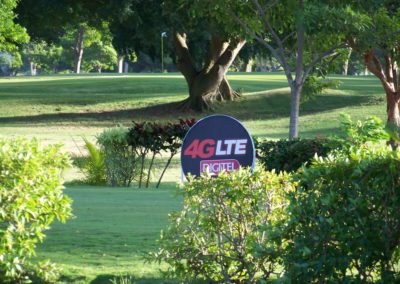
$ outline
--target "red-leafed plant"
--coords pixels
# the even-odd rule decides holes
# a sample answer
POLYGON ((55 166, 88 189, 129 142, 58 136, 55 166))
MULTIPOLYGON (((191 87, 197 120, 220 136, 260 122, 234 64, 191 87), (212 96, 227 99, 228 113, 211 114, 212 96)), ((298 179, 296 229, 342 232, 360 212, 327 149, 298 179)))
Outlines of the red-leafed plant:
POLYGON ((169 122, 163 124, 155 122, 145 122, 141 123, 137 122, 133 122, 133 127, 129 129, 128 136, 128 142, 132 147, 136 149, 137 153, 140 158, 140 168, 139 187, 142 186, 145 169, 145 158, 150 154, 150 163, 147 172, 146 188, 149 186, 150 177, 150 173, 153 166, 155 157, 162 152, 166 152, 169 153, 169 157, 165 166, 160 176, 156 187, 158 188, 164 175, 174 156, 178 153, 182 143, 182 141, 187 132, 196 121, 193 117, 192 119, 180 119, 178 123, 173 123, 169 122))

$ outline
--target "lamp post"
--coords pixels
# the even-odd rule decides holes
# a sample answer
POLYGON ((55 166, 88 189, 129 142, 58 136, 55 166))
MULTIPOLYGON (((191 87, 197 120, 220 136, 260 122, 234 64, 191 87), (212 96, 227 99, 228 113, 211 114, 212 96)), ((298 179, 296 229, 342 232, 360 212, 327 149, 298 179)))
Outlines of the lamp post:
POLYGON ((161 35, 161 73, 165 72, 164 71, 164 62, 163 47, 163 38, 166 37, 167 37, 167 33, 166 32, 162 32, 161 35))

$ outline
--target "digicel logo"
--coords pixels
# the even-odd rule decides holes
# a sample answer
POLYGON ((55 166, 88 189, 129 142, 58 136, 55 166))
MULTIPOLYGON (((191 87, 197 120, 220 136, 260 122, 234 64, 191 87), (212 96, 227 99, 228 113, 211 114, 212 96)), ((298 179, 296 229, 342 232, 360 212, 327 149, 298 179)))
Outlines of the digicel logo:
POLYGON ((213 156, 242 155, 246 154, 246 146, 249 139, 235 139, 219 140, 215 141, 214 139, 205 139, 201 141, 199 139, 195 139, 186 149, 184 152, 184 156, 190 156, 193 158, 199 157, 200 158, 205 159, 209 158, 213 156))
POLYGON ((225 159, 223 160, 202 160, 200 163, 200 172, 204 172, 208 171, 212 174, 216 175, 220 172, 231 172, 235 170, 239 169, 240 165, 238 161, 234 159, 225 159))

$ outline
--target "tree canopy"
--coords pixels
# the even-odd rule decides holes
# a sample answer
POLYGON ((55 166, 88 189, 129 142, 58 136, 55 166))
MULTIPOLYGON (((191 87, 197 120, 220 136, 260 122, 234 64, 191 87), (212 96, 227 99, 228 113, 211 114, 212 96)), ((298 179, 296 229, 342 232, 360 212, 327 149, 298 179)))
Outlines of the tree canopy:
POLYGON ((0 52, 15 53, 18 49, 18 45, 23 43, 28 42, 29 38, 25 28, 20 25, 15 23, 16 13, 15 15, 14 9, 16 8, 18 1, 16 0, 2 0, 0 3, 0 52))
POLYGON ((367 23, 366 27, 357 31, 357 33, 349 34, 348 41, 354 51, 363 57, 368 70, 380 80, 386 95, 388 124, 397 128, 400 127, 400 114, 399 110, 400 92, 400 72, 398 64, 400 57, 400 3, 396 1, 381 0, 383 1, 366 1, 354 4, 355 9, 361 14, 367 23))

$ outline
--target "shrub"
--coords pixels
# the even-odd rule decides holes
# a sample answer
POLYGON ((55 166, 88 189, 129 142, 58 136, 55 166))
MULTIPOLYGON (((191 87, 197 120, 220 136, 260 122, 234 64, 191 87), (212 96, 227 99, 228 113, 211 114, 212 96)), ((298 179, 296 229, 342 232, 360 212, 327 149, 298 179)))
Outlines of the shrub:
POLYGON ((276 170, 277 172, 286 171, 295 171, 305 163, 310 162, 316 153, 320 156, 325 156, 336 147, 336 144, 329 140, 324 138, 314 138, 312 139, 302 139, 286 140, 272 141, 256 139, 257 158, 262 162, 267 170, 276 170))
POLYGON ((338 80, 326 79, 325 76, 320 77, 313 75, 309 76, 308 76, 303 86, 301 93, 301 103, 303 103, 307 102, 311 100, 315 100, 317 96, 327 89, 337 88, 340 86, 341 82, 338 80))
POLYGON ((154 122, 145 122, 143 123, 133 122, 133 127, 129 129, 128 136, 128 142, 130 146, 136 150, 137 155, 140 159, 140 168, 139 187, 141 187, 143 179, 145 175, 145 160, 147 155, 152 154, 147 172, 146 188, 149 186, 149 179, 155 156, 163 151, 169 153, 169 157, 165 166, 160 176, 156 187, 158 188, 165 173, 173 158, 178 152, 181 147, 183 139, 190 127, 195 123, 196 119, 180 119, 178 123, 167 123, 163 124, 154 122))
POLYGON ((282 213, 286 204, 283 197, 286 192, 292 190, 292 185, 287 181, 289 176, 285 174, 277 174, 258 169, 252 173, 247 169, 242 169, 230 174, 221 174, 216 178, 206 175, 196 179, 189 178, 189 182, 185 184, 182 194, 184 198, 182 211, 171 214, 171 225, 161 235, 159 252, 155 253, 155 260, 167 262, 171 267, 170 273, 191 282, 197 278, 214 283, 247 282, 252 283, 259 280, 267 279, 277 272, 276 262, 280 254, 279 248, 270 240, 275 237, 272 228, 282 213), (258 253, 262 245, 262 251, 268 253, 258 253))
POLYGON ((121 127, 117 127, 106 130, 97 137, 97 142, 101 147, 104 154, 107 184, 113 186, 129 186, 134 179, 138 171, 137 158, 136 149, 128 144, 128 129, 121 127))
POLYGON ((29 141, 23 140, 0 140, 0 278, 0 282, 10 283, 27 282, 35 274, 41 278, 49 281, 54 270, 52 265, 46 262, 37 264, 30 260, 35 254, 35 245, 43 240, 45 236, 44 231, 48 228, 55 218, 63 222, 71 217, 71 200, 63 194, 63 187, 61 181, 61 173, 69 164, 69 158, 65 155, 60 153, 60 148, 57 144, 41 148, 36 140, 29 141))
POLYGON ((271 141, 254 138, 257 152, 257 157, 265 166, 267 170, 286 171, 295 171, 305 164, 309 164, 316 154, 320 157, 325 157, 333 151, 339 152, 348 151, 352 148, 356 148, 367 143, 373 143, 386 142, 390 137, 383 122, 378 118, 373 116, 369 117, 364 121, 360 121, 352 122, 350 115, 342 114, 340 119, 339 136, 327 138, 316 138, 302 139, 271 141))
POLYGON ((84 137, 85 147, 89 155, 85 156, 77 157, 74 160, 74 165, 78 167, 81 171, 85 177, 83 181, 84 183, 92 185, 102 185, 106 184, 106 172, 104 152, 100 149, 96 147, 96 145, 92 143, 85 138, 84 137))
POLYGON ((359 121, 353 122, 350 116, 346 114, 341 114, 340 123, 340 136, 335 138, 337 144, 341 145, 341 151, 346 150, 347 152, 351 148, 356 148, 364 144, 369 143, 369 144, 374 143, 385 142, 389 140, 390 136, 387 130, 385 125, 382 120, 374 116, 370 116, 364 121, 359 121))
POLYGON ((398 283, 400 279, 397 272, 399 259, 400 225, 400 152, 381 145, 369 146, 365 145, 352 149, 347 153, 315 159, 311 167, 303 168, 303 172, 298 176, 299 184, 297 190, 289 193, 290 204, 285 215, 289 218, 282 226, 284 243, 288 244, 285 257, 285 266, 288 274, 294 283, 362 283, 379 280, 383 283, 398 283))

